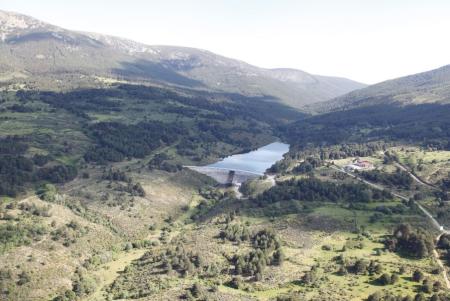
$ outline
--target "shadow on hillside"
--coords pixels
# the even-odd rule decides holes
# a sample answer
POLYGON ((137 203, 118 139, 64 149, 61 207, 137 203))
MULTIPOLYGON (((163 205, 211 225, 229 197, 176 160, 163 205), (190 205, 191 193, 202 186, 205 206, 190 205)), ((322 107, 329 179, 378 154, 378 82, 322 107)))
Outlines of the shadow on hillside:
POLYGON ((5 42, 9 44, 18 44, 32 42, 56 42, 66 43, 72 45, 81 45, 85 46, 98 48, 103 46, 104 44, 99 41, 90 38, 85 36, 80 36, 76 38, 70 35, 64 34, 59 35, 50 31, 48 32, 34 32, 18 36, 14 36, 6 39, 5 42))
POLYGON ((143 59, 139 59, 133 62, 121 62, 121 68, 116 68, 112 70, 114 74, 125 77, 131 77, 148 80, 154 80, 155 82, 166 83, 184 86, 189 87, 204 87, 203 83, 199 81, 191 79, 180 74, 160 64, 143 59))

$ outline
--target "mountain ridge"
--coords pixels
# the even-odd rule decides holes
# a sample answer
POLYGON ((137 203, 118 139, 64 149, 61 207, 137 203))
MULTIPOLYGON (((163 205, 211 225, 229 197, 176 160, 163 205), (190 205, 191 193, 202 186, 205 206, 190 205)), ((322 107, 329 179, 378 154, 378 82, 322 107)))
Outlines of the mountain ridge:
POLYGON ((33 82, 39 86, 54 86, 59 78, 67 83, 74 82, 74 86, 86 85, 87 79, 79 76, 98 76, 131 81, 140 81, 243 94, 250 96, 270 96, 276 100, 296 108, 300 108, 307 104, 324 101, 357 89, 365 87, 366 85, 344 78, 314 75, 301 70, 291 69, 267 69, 254 66, 240 60, 232 59, 206 50, 186 47, 159 45, 148 45, 123 38, 89 32, 73 31, 54 26, 28 16, 15 13, 0 11, 1 36, 0 53, 4 59, 0 61, 0 77, 4 83, 17 81, 26 83, 33 82), (297 80, 284 80, 292 77, 293 73, 297 80), (300 80, 301 73, 305 80, 300 80))
POLYGON ((381 82, 362 89, 350 92, 346 94, 322 103, 311 106, 312 110, 321 113, 339 110, 345 110, 376 105, 392 105, 403 106, 435 103, 442 104, 450 104, 450 65, 446 65, 441 67, 427 71, 381 82))

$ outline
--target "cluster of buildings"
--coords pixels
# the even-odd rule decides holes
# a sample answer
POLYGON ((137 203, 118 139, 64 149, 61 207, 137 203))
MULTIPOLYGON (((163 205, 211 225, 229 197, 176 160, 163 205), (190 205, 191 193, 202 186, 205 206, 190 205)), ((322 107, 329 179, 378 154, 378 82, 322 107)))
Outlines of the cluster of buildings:
POLYGON ((361 160, 358 158, 351 163, 343 167, 347 171, 365 170, 369 170, 374 168, 373 164, 368 161, 364 160, 361 160))

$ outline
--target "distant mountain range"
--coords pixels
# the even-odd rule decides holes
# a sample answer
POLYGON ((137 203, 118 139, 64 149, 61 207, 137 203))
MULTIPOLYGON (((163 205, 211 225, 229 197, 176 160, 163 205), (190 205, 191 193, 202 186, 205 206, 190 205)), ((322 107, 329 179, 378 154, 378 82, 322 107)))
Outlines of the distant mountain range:
POLYGON ((311 107, 318 112, 327 112, 339 110, 343 110, 380 105, 395 105, 399 106, 416 105, 437 103, 438 104, 450 104, 450 64, 440 68, 425 72, 386 81, 359 90, 353 91, 347 94, 325 102, 313 104, 311 107))
POLYGON ((27 16, 10 12, 0 11, 0 85, 23 84, 30 88, 45 89, 65 89, 94 86, 110 81, 121 80, 159 85, 169 85, 214 91, 236 93, 248 96, 268 96, 285 104, 298 108, 314 103, 325 101, 357 89, 364 88, 364 84, 343 78, 314 75, 300 70, 290 69, 266 69, 253 66, 241 61, 228 58, 204 50, 171 46, 150 46, 125 39, 98 34, 72 31, 48 24, 27 16))

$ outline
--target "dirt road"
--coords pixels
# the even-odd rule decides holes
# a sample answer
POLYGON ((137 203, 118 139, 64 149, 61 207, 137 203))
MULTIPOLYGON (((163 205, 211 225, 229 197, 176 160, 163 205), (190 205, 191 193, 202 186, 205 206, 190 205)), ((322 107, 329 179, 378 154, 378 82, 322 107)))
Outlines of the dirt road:
POLYGON ((437 188, 434 186, 430 184, 423 181, 415 175, 407 168, 403 165, 397 162, 395 162, 394 165, 398 167, 400 169, 408 173, 413 179, 415 181, 420 184, 432 189, 436 190, 437 188))
MULTIPOLYGON (((444 234, 450 234, 450 231, 444 229, 444 227, 432 216, 430 212, 417 202, 415 202, 419 209, 424 213, 434 226, 440 233, 437 238, 439 241, 440 236, 444 234)), ((330 166, 334 169, 358 180, 376 189, 385 190, 386 188, 363 179, 356 175, 346 171, 336 166, 330 166)), ((450 282, 444 265, 439 257, 438 251, 434 250, 433 255, 437 263, 442 269, 442 274, 448 290, 450 288, 450 282)), ((409 198, 394 192, 391 192, 391 194, 399 198, 404 200, 409 201, 409 198)), ((428 187, 430 186, 416 178, 410 173, 413 178, 419 183, 428 187)))

